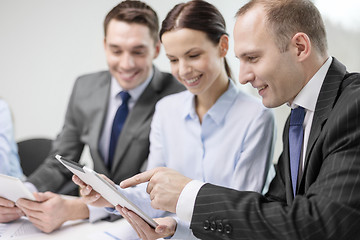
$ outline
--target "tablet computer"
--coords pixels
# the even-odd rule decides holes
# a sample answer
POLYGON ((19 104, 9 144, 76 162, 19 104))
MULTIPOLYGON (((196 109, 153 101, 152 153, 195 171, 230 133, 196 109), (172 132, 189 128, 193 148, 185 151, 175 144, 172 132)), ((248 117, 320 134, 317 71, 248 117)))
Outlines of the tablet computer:
POLYGON ((0 174, 0 197, 16 202, 19 198, 23 198, 28 199, 33 201, 37 201, 33 195, 19 178, 14 177, 6 175, 0 174))
POLYGON ((79 177, 82 181, 89 185, 103 197, 114 206, 119 205, 128 209, 134 212, 138 215, 152 227, 154 228, 158 225, 152 218, 147 215, 138 207, 132 202, 128 199, 120 192, 119 192, 115 186, 104 179, 97 173, 91 169, 81 165, 76 162, 70 160, 64 159, 61 155, 56 155, 55 158, 59 161, 68 169, 73 173, 79 177))

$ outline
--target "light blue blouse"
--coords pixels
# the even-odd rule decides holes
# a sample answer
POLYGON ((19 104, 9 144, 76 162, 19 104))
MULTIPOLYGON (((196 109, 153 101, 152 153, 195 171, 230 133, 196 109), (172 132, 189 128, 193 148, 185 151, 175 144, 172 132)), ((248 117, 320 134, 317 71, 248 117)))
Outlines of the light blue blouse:
POLYGON ((17 145, 14 139, 12 120, 10 111, 8 105, 5 101, 0 99, 0 173, 3 174, 21 178, 23 177, 23 175, 19 160, 17 145))
POLYGON ((151 142, 148 169, 160 166, 172 168, 190 178, 235 189, 261 192, 272 158, 272 147, 274 135, 274 119, 271 110, 264 107, 259 100, 246 94, 238 89, 231 80, 228 89, 204 116, 201 125, 195 110, 195 96, 187 91, 166 97, 157 104, 151 128, 150 141, 151 142))
MULTIPOLYGON (((274 139, 274 118, 271 110, 264 107, 259 100, 241 91, 230 79, 228 90, 220 97, 204 116, 201 124, 195 110, 195 96, 187 91, 165 97, 157 103, 151 127, 150 140, 150 154, 148 160, 148 169, 162 166, 171 168, 190 178, 239 190, 245 190, 261 192, 264 186, 269 168, 271 164, 274 139)), ((145 190, 147 184, 141 184, 137 188, 121 190, 147 213, 153 217, 160 217, 162 212, 151 208, 149 197, 145 190)), ((186 236, 176 236, 185 240, 186 236)))

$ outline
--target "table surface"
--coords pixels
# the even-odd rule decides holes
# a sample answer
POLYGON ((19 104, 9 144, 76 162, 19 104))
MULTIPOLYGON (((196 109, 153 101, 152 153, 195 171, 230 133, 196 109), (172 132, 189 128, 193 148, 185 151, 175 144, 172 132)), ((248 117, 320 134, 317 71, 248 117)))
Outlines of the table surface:
POLYGON ((124 219, 118 220, 114 222, 100 221, 95 223, 90 223, 86 220, 66 222, 61 228, 51 233, 47 234, 42 232, 36 228, 25 218, 21 218, 21 219, 11 223, 5 224, 0 224, 0 233, 3 232, 0 236, 0 240, 4 239, 19 240, 17 239, 26 240, 40 240, 44 239, 49 240, 70 240, 74 239, 79 240, 95 240, 99 239, 104 240, 119 240, 120 238, 116 237, 116 231, 121 231, 121 229, 129 229, 130 225, 124 219), (4 229, 7 228, 7 234, 4 234, 4 229))

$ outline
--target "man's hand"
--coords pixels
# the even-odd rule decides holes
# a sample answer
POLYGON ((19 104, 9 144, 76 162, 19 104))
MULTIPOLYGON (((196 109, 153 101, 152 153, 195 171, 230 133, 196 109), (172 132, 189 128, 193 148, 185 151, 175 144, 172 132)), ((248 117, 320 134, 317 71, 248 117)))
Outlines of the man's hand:
POLYGON ((170 217, 162 218, 155 219, 156 221, 159 225, 154 229, 147 224, 144 220, 135 213, 129 210, 118 205, 116 208, 121 214, 131 225, 137 233, 141 240, 153 240, 170 236, 172 236, 175 232, 177 224, 175 220, 174 219, 170 217))
POLYGON ((151 204, 153 208, 171 212, 175 213, 178 199, 183 189, 192 179, 186 177, 175 171, 171 169, 163 167, 159 167, 136 175, 130 178, 125 180, 120 183, 120 187, 125 188, 149 181, 147 188, 147 192, 150 194, 151 204))
POLYGON ((24 214, 16 205, 15 207, 15 203, 11 201, 0 197, 0 223, 4 223, 13 221, 18 219, 22 216, 24 216, 24 214))
POLYGON ((68 220, 83 219, 87 218, 89 214, 87 206, 79 199, 66 199, 57 194, 50 192, 43 193, 33 193, 37 201, 32 201, 24 199, 19 199, 16 203, 18 207, 22 210, 33 224, 39 229, 44 232, 49 233, 60 227, 64 222, 68 220))
MULTIPOLYGON (((114 207, 114 206, 101 196, 99 193, 92 189, 92 187, 83 182, 78 176, 74 175, 73 175, 72 179, 74 183, 78 185, 80 188, 80 192, 82 199, 82 201, 86 204, 96 207, 114 207)), ((102 173, 101 176, 102 177, 106 180, 112 184, 115 184, 109 179, 104 175, 102 173)))

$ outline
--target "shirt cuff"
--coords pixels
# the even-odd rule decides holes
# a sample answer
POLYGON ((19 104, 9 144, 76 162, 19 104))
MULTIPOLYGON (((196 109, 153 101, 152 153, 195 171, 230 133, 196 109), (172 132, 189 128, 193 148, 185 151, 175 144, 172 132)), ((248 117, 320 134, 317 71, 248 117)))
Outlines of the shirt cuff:
POLYGON ((117 215, 121 215, 119 211, 118 211, 114 208, 108 207, 103 208, 105 209, 105 211, 111 214, 117 215))
POLYGON ((89 210, 89 222, 93 223, 100 220, 105 218, 109 216, 109 212, 106 211, 105 208, 101 207, 96 207, 88 205, 87 206, 89 210))
MULTIPOLYGON (((190 223, 182 221, 177 217, 173 217, 174 219, 177 223, 176 230, 173 236, 172 236, 168 239, 185 239, 189 240, 193 239, 197 239, 192 233, 191 229, 190 228, 190 223)), ((165 237, 164 239, 166 239, 165 237)))
POLYGON ((183 221, 190 223, 192 218, 195 201, 198 193, 200 189, 205 183, 202 182, 197 180, 193 180, 187 184, 182 191, 179 197, 176 208, 176 213, 179 218, 183 221))

